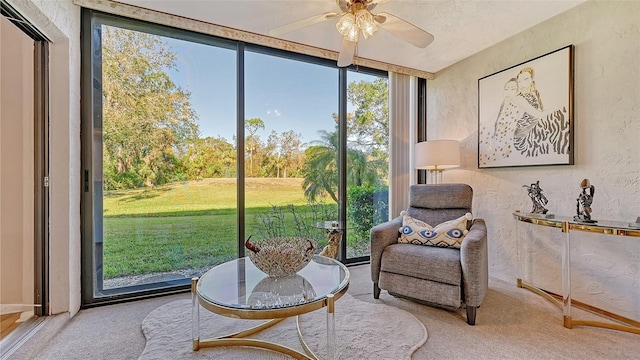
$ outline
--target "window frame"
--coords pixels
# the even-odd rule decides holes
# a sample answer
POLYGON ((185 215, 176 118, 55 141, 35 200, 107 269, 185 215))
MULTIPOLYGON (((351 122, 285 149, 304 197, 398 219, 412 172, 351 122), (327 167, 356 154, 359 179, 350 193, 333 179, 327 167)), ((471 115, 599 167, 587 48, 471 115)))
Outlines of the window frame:
MULTIPOLYGON (((94 287, 97 280, 94 231, 96 226, 101 226, 102 221, 98 214, 94 214, 95 201, 101 201, 96 193, 97 187, 102 197, 101 186, 97 186, 91 179, 96 167, 93 150, 96 145, 93 138, 95 129, 101 129, 102 113, 100 31, 95 31, 104 25, 121 27, 137 31, 235 50, 237 57, 236 67, 237 115, 237 194, 238 204, 237 211, 238 257, 245 256, 244 248, 245 228, 245 197, 244 128, 245 108, 244 88, 245 52, 249 51, 338 69, 338 108, 340 141, 339 152, 339 197, 338 212, 339 220, 346 221, 346 205, 347 183, 346 176, 347 146, 347 99, 348 71, 355 71, 371 75, 388 78, 386 71, 352 65, 351 67, 338 68, 335 61, 244 42, 222 38, 121 16, 83 8, 81 15, 81 89, 82 96, 81 107, 82 120, 81 127, 81 226, 81 254, 82 284, 81 299, 83 308, 172 293, 188 291, 191 285, 187 282, 173 281, 128 287, 130 292, 103 290, 104 296, 94 296, 94 287)), ((341 246, 341 257, 344 263, 351 265, 369 262, 369 256, 347 259, 346 246, 341 246)), ((419 90, 424 98, 426 90, 419 90)))

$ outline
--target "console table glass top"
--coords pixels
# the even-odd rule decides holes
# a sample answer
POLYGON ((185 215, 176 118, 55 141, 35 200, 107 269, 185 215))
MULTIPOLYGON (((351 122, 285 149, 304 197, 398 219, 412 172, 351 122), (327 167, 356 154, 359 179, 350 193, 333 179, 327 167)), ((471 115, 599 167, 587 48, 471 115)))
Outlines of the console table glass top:
POLYGON ((572 217, 555 215, 549 218, 541 214, 527 214, 517 211, 512 214, 516 220, 533 224, 538 225, 562 228, 563 224, 568 222, 569 230, 575 230, 592 232, 615 235, 640 237, 640 223, 603 220, 598 220, 592 223, 576 221, 572 217))

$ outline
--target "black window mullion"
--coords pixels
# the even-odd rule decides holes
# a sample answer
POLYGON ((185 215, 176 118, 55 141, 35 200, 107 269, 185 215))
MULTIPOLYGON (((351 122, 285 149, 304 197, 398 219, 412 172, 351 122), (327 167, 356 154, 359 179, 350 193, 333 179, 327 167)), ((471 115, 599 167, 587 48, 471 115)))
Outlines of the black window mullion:
MULTIPOLYGON (((423 78, 418 78, 417 96, 418 98, 417 125, 417 142, 421 142, 427 140, 427 94, 427 80, 423 78)), ((427 170, 421 169, 423 170, 418 170, 418 184, 427 184, 427 170)))
POLYGON ((239 42, 237 48, 237 134, 236 138, 237 146, 237 205, 238 245, 238 257, 245 256, 244 246, 245 230, 245 173, 245 116, 245 48, 244 43, 239 42))
MULTIPOLYGON (((346 224, 347 216, 347 134, 348 130, 347 123, 347 88, 348 90, 347 67, 339 69, 338 81, 339 107, 338 111, 339 127, 338 165, 338 197, 339 201, 338 208, 338 220, 346 224)), ((346 242, 346 231, 343 235, 343 245, 340 250, 340 258, 343 262, 347 259, 346 242)))

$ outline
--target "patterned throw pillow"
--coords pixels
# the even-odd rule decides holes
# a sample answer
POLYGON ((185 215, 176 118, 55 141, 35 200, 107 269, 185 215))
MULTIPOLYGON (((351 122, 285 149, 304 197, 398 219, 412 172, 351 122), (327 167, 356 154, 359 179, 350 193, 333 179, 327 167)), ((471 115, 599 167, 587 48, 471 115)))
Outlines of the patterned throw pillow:
POLYGON ((442 247, 459 248, 464 238, 468 233, 467 226, 467 221, 472 220, 472 214, 468 213, 458 218, 441 223, 434 227, 426 223, 413 218, 406 213, 406 211, 402 211, 401 215, 403 218, 403 225, 399 230, 401 235, 398 239, 398 243, 408 243, 422 245, 442 247))

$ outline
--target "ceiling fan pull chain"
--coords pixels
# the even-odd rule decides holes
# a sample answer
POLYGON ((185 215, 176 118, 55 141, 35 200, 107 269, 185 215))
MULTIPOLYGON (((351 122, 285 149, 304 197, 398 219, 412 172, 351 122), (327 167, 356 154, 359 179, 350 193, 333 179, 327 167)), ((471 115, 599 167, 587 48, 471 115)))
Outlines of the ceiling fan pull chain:
POLYGON ((354 61, 355 67, 356 72, 359 72, 359 65, 357 59, 358 61, 358 43, 356 42, 355 46, 354 61))

